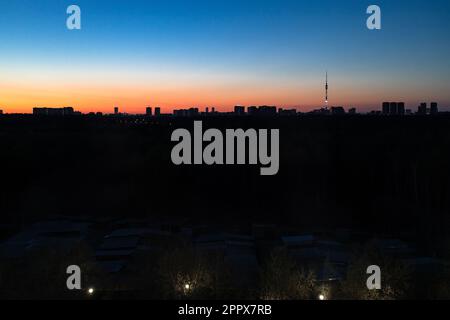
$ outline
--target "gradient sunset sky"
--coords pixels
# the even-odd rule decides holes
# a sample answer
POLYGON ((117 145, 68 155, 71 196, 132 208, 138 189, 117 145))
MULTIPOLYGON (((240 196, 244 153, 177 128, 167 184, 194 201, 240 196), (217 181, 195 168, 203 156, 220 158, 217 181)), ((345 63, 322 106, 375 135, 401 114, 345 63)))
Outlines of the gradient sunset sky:
POLYGON ((295 107, 305 111, 323 105, 325 70, 330 74, 330 105, 355 106, 360 110, 379 109, 382 101, 405 101, 412 110, 422 101, 438 101, 441 107, 450 106, 450 0, 375 0, 256 1, 244 0, 205 1, 157 0, 95 0, 0 0, 0 108, 7 112, 31 112, 34 106, 71 106, 83 112, 97 111, 110 112, 116 104, 123 112, 143 113, 146 105, 159 106, 167 113, 174 108, 214 106, 220 110, 231 110, 234 105, 276 105, 282 107, 295 107), (382 8, 382 31, 371 31, 366 28, 366 9, 373 3, 382 8), (80 5, 82 12, 82 30, 72 31, 66 29, 66 8, 72 4, 80 5))

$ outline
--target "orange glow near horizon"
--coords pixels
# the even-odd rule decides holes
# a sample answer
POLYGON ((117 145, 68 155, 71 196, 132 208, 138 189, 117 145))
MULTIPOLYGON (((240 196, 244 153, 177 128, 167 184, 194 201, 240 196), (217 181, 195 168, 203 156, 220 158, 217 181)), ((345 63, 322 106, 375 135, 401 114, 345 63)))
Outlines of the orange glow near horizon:
MULTIPOLYGON (((84 86, 31 86, 19 84, 21 85, 2 85, 0 89, 0 108, 6 113, 32 113, 33 107, 59 107, 70 106, 83 113, 96 112, 112 113, 115 106, 119 107, 121 112, 128 113, 144 113, 146 106, 161 107, 163 113, 171 113, 174 109, 196 107, 203 109, 207 107, 214 107, 220 111, 231 111, 235 105, 249 106, 254 105, 273 105, 286 108, 295 108, 301 111, 308 111, 323 105, 322 90, 315 88, 307 88, 301 91, 291 88, 245 87, 232 86, 202 87, 198 86, 172 87, 137 87, 126 86, 122 87, 109 85, 88 87, 84 86)), ((329 105, 338 105, 363 107, 368 106, 361 102, 363 98, 351 94, 350 90, 342 88, 339 95, 335 95, 329 105)))
POLYGON ((7 113, 31 113, 34 107, 71 107, 84 113, 95 112, 112 113, 116 105, 122 113, 137 114, 144 113, 146 106, 161 107, 162 112, 171 113, 173 109, 214 107, 219 111, 231 111, 235 105, 253 106, 270 105, 307 112, 324 106, 326 72, 328 76, 329 92, 328 105, 355 108, 361 112, 381 109, 382 101, 403 101, 409 109, 416 110, 419 103, 436 101, 442 110, 450 110, 450 97, 448 89, 450 81, 449 46, 445 40, 450 21, 446 4, 423 10, 426 0, 415 1, 407 11, 394 1, 390 9, 391 15, 386 17, 389 28, 375 31, 366 29, 359 1, 347 1, 338 5, 326 4, 327 11, 317 1, 311 4, 304 1, 261 1, 257 3, 226 1, 194 1, 187 4, 183 1, 131 1, 110 1, 106 9, 102 1, 83 1, 83 27, 79 30, 68 30, 61 1, 23 1, 3 1, 0 23, 1 36, 0 65, 0 109, 7 113), (411 23, 410 11, 421 17, 421 23, 411 23))
MULTIPOLYGON (((12 74, 6 75, 7 82, 0 80, 0 108, 5 113, 32 113, 33 107, 61 107, 70 106, 83 113, 95 112, 112 113, 115 106, 120 107, 120 112, 134 114, 145 113, 146 106, 161 107, 162 113, 171 113, 174 109, 196 107, 202 110, 206 107, 214 107, 219 111, 232 111, 235 105, 273 105, 284 108, 295 108, 300 111, 309 111, 324 105, 324 91, 322 79, 315 79, 293 82, 288 79, 275 79, 260 77, 250 78, 203 74, 166 74, 148 77, 135 73, 121 74, 107 73, 93 73, 88 77, 76 72, 69 77, 61 73, 34 72, 25 74, 20 78, 12 74)), ((350 79, 343 79, 338 83, 331 83, 329 106, 355 107, 359 110, 379 109, 382 101, 404 101, 414 109, 416 101, 407 98, 417 99, 415 87, 400 91, 394 87, 372 87, 370 91, 365 90, 365 84, 361 83, 354 84, 350 79)))
POLYGON ((34 107, 59 107, 70 106, 83 113, 94 112, 101 112, 108 113, 112 112, 114 106, 118 106, 121 112, 132 113, 144 113, 146 106, 161 107, 162 112, 171 113, 173 109, 195 107, 203 108, 212 106, 221 111, 231 111, 235 105, 276 105, 282 107, 296 107, 300 109, 309 105, 320 105, 320 92, 309 91, 308 94, 294 93, 289 89, 279 88, 275 89, 231 86, 203 87, 198 86, 172 87, 137 87, 126 86, 122 87, 109 85, 88 87, 84 86, 72 86, 68 87, 56 86, 31 86, 19 84, 21 85, 3 85, 0 89, 0 107, 6 113, 31 113, 34 107), (302 101, 301 105, 297 101, 302 101))

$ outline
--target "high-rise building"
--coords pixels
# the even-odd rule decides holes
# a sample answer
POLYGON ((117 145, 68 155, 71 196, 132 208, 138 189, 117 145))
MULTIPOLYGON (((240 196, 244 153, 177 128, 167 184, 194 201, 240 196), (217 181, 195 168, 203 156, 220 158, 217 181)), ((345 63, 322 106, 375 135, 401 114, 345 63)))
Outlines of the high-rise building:
POLYGON ((388 102, 383 102, 382 105, 382 113, 385 115, 389 115, 390 113, 390 103, 388 102))
POLYGON ((439 105, 435 102, 431 102, 430 107, 430 113, 431 115, 435 115, 439 113, 438 106, 439 105))
POLYGON ((0 110, 0 115, 4 114, 3 113, 3 110, 0 110))
POLYGON ((234 113, 237 115, 244 115, 245 113, 245 107, 243 106, 235 106, 234 109, 234 113))
POLYGON ((405 115, 405 103, 403 102, 398 102, 397 105, 397 110, 399 115, 405 115))
POLYGON ((160 116, 161 114, 161 108, 160 107, 156 107, 155 110, 155 116, 160 116))
POLYGON ((209 109, 207 106, 205 109, 205 113, 208 114, 209 113, 209 109))
POLYGON ((152 116, 152 108, 148 106, 146 109, 146 115, 148 116, 152 116))
POLYGON ((398 106, 397 102, 390 102, 389 110, 389 114, 392 115, 397 115, 398 113, 398 106))
POLYGON ((421 103, 418 108, 418 112, 417 113, 421 115, 426 115, 427 113, 427 103, 421 103))
POLYGON ((117 115, 119 114, 119 108, 118 107, 114 107, 114 114, 117 115))

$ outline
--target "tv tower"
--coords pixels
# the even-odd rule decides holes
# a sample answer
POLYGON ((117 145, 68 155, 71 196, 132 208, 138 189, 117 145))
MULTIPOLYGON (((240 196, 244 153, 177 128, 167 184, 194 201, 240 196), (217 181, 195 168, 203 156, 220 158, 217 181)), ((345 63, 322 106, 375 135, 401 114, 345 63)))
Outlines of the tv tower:
POLYGON ((329 89, 328 82, 328 74, 326 71, 326 76, 325 91, 325 108, 328 109, 328 87, 329 89))

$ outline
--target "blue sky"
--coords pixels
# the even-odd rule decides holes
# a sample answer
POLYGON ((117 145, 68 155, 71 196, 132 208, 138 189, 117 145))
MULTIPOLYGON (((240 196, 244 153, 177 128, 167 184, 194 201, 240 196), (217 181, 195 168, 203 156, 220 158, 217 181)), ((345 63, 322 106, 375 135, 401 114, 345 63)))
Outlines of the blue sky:
POLYGON ((37 99, 36 103, 56 102, 41 92, 57 92, 63 103, 78 104, 80 108, 95 108, 92 101, 97 101, 100 109, 109 107, 109 103, 121 104, 134 110, 142 104, 159 103, 165 108, 186 103, 200 106, 215 103, 225 109, 239 103, 264 102, 308 109, 321 103, 325 70, 330 71, 330 103, 364 108, 377 107, 382 100, 404 100, 413 108, 421 101, 437 100, 442 105, 450 105, 450 71, 448 34, 450 30, 450 0, 373 1, 356 0, 276 1, 184 1, 166 0, 162 1, 22 0, 0 0, 0 83, 11 90, 0 89, 0 105, 11 105, 13 110, 32 107, 31 97, 37 99), (82 12, 82 31, 70 31, 65 28, 66 8, 71 4, 80 5, 82 12), (382 31, 371 31, 366 28, 366 8, 372 3, 382 8, 382 31), (23 96, 15 102, 13 94, 22 90, 36 92, 31 96, 23 96), (73 93, 85 99, 70 98, 72 92, 60 88, 61 83, 76 88, 73 93), (89 88, 105 91, 102 95, 89 93, 89 88), (199 102, 189 96, 190 89, 199 102), (170 98, 178 94, 181 101, 170 98), (146 89, 151 97, 145 98, 146 89), (117 90, 117 97, 110 93, 117 90))

